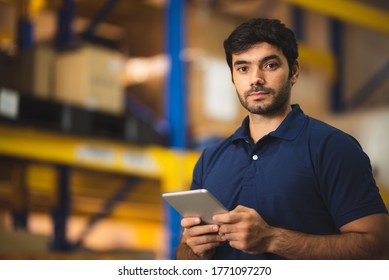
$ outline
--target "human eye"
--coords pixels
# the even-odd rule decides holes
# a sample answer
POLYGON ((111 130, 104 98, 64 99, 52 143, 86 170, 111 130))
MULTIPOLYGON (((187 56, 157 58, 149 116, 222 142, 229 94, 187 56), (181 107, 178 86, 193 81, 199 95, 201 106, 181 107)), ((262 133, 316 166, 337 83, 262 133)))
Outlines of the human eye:
POLYGON ((264 67, 266 69, 271 70, 275 70, 279 67, 279 63, 277 62, 269 62, 265 64, 264 67))
POLYGON ((237 66, 237 71, 241 73, 246 73, 247 72, 249 68, 246 66, 239 66, 238 68, 237 66))

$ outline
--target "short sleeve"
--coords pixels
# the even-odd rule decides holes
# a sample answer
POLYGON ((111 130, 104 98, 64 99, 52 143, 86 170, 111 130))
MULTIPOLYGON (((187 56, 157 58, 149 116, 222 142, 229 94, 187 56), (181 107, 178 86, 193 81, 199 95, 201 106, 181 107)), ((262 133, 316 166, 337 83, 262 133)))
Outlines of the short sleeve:
POLYGON ((369 158, 364 152, 357 140, 340 130, 336 130, 323 140, 316 158, 316 173, 318 177, 320 191, 325 202, 337 226, 340 227, 345 224, 361 217, 376 213, 387 212, 384 204, 379 194, 379 190, 372 175, 372 170, 369 158))

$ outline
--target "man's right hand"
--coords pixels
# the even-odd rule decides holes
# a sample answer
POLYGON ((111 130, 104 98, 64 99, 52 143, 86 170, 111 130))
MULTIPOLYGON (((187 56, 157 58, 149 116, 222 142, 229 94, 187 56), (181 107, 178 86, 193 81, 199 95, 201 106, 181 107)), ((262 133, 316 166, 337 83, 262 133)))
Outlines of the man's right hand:
POLYGON ((208 225, 201 224, 200 218, 194 217, 189 217, 181 219, 181 225, 184 229, 183 233, 183 237, 181 242, 187 245, 191 249, 193 253, 201 259, 210 259, 214 253, 215 248, 220 245, 220 243, 224 241, 222 237, 218 235, 219 226, 215 224, 206 224, 208 225))

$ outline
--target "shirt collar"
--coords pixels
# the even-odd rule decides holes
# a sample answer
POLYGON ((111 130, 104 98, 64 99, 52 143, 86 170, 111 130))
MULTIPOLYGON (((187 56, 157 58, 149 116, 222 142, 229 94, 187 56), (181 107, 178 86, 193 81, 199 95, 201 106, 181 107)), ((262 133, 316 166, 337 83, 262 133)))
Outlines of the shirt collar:
MULTIPOLYGON (((287 140, 291 140, 295 139, 303 127, 305 122, 308 117, 303 112, 298 104, 291 105, 292 109, 276 130, 269 133, 269 135, 275 137, 287 140)), ((241 127, 237 129, 237 130, 232 136, 231 141, 235 142, 235 141, 243 139, 244 140, 250 140, 249 123, 249 117, 247 116, 243 121, 241 127)))

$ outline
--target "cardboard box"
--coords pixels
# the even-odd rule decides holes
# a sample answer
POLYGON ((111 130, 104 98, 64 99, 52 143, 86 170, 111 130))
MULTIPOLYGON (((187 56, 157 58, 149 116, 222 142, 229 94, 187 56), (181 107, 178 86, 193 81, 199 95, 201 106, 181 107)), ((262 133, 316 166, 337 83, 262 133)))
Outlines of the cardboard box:
POLYGON ((0 85, 25 93, 44 98, 48 98, 52 94, 53 88, 52 84, 53 78, 53 67, 54 51, 52 48, 43 46, 39 46, 26 50, 19 50, 16 56, 3 56, 0 60, 0 85))
POLYGON ((55 75, 54 98, 60 102, 67 103, 84 107, 94 110, 99 110, 111 113, 118 114, 122 113, 124 108, 124 89, 122 85, 122 76, 124 64, 124 57, 115 51, 88 45, 77 49, 58 54, 55 60, 55 75))

